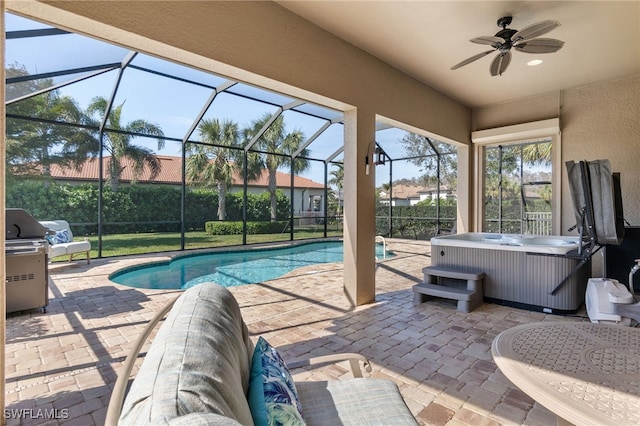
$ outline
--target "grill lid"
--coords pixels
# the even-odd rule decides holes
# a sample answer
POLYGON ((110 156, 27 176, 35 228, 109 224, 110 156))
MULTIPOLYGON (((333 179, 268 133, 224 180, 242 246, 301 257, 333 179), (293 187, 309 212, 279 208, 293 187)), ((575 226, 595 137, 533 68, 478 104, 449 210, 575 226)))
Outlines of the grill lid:
POLYGON ((6 218, 6 240, 23 239, 44 238, 47 231, 47 229, 28 213, 24 209, 16 208, 9 208, 5 210, 6 218))

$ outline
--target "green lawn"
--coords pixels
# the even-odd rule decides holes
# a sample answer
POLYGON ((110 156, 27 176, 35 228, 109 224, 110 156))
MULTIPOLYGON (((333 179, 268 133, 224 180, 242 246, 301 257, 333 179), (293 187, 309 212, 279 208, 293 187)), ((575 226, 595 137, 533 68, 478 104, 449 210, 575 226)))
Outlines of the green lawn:
MULTIPOLYGON (((180 233, 133 233, 127 234, 104 235, 102 239, 102 256, 106 257, 180 250, 180 233)), ((209 248, 238 245, 242 245, 242 235, 211 235, 203 232, 186 232, 185 237, 185 249, 209 248)), ((290 233, 269 234, 247 235, 247 244, 283 241, 289 241, 290 233)), ((296 230, 294 234, 295 240, 323 237, 323 232, 319 230, 296 230)), ((98 255, 98 239, 96 235, 88 237, 92 247, 91 257, 95 259, 98 255)), ((331 230, 327 232, 330 237, 342 236, 342 231, 331 230)), ((66 260, 66 257, 61 257, 55 260, 66 260)))

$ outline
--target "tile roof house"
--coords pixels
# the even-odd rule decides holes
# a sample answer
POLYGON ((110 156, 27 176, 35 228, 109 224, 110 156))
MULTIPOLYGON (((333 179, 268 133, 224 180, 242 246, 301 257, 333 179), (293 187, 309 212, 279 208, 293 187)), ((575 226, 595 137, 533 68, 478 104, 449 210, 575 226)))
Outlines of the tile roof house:
MULTIPOLYGON (((391 195, 391 206, 411 206, 416 204, 421 201, 429 199, 435 200, 438 196, 437 191, 435 187, 426 187, 418 185, 393 184, 391 194, 383 189, 380 192, 380 200, 382 204, 388 205, 390 197, 391 195)), ((441 188, 439 196, 441 199, 455 198, 455 194, 449 188, 441 188)))
MULTIPOLYGON (((136 180, 134 176, 132 162, 126 158, 122 160, 123 169, 120 179, 120 184, 129 184, 133 183, 142 184, 166 185, 180 187, 182 180, 182 157, 158 155, 161 163, 161 171, 152 180, 150 171, 146 166, 136 180)), ((293 180, 294 194, 294 212, 313 210, 318 212, 323 210, 324 185, 302 176, 294 176, 293 180)), ((98 159, 90 158, 78 169, 71 167, 63 167, 57 164, 52 164, 50 168, 51 177, 55 182, 70 184, 92 183, 98 181, 100 165, 98 159)), ((267 190, 268 182, 268 173, 265 169, 259 178, 248 182, 248 192, 253 193, 260 193, 267 190)), ((291 175, 283 172, 277 172, 276 179, 277 188, 281 190, 290 198, 291 175)), ((237 174, 233 178, 232 186, 229 192, 239 192, 243 190, 243 178, 237 174)), ((106 166, 110 158, 106 155, 103 159, 103 170, 107 170, 106 166)))

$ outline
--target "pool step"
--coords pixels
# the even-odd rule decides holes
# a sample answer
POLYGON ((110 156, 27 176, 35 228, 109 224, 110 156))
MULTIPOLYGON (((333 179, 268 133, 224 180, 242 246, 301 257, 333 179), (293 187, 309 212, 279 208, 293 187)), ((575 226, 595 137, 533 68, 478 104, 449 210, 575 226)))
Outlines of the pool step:
POLYGON ((470 312, 480 306, 483 302, 483 280, 486 273, 479 271, 464 271, 451 268, 430 266, 423 268, 424 282, 413 286, 414 296, 414 301, 421 303, 427 300, 431 297, 437 297, 458 300, 457 310, 461 312, 470 312), (464 285, 461 281, 466 281, 466 288, 464 285))

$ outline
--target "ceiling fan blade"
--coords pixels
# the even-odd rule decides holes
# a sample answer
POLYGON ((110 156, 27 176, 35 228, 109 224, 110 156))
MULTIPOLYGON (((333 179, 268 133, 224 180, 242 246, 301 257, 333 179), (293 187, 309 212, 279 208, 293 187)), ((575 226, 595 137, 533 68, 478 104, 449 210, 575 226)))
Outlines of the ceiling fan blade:
POLYGON ((550 20, 547 20, 528 26, 517 32, 512 36, 511 41, 516 42, 522 40, 527 40, 544 34, 552 30, 560 25, 560 23, 556 21, 550 20))
POLYGON ((492 76, 502 75, 507 68, 511 60, 511 51, 506 51, 506 52, 498 54, 491 64, 490 71, 492 76))
POLYGON ((495 52, 496 51, 492 49, 478 54, 466 59, 450 68, 452 71, 477 60, 491 53, 495 52))
POLYGON ((563 47, 564 42, 560 40, 548 38, 537 38, 531 40, 520 42, 514 46, 517 50, 522 52, 539 54, 542 53, 552 53, 557 51, 563 47))
POLYGON ((495 47, 496 43, 498 46, 505 42, 504 38, 492 36, 481 36, 471 39, 470 42, 478 44, 491 45, 495 47))

